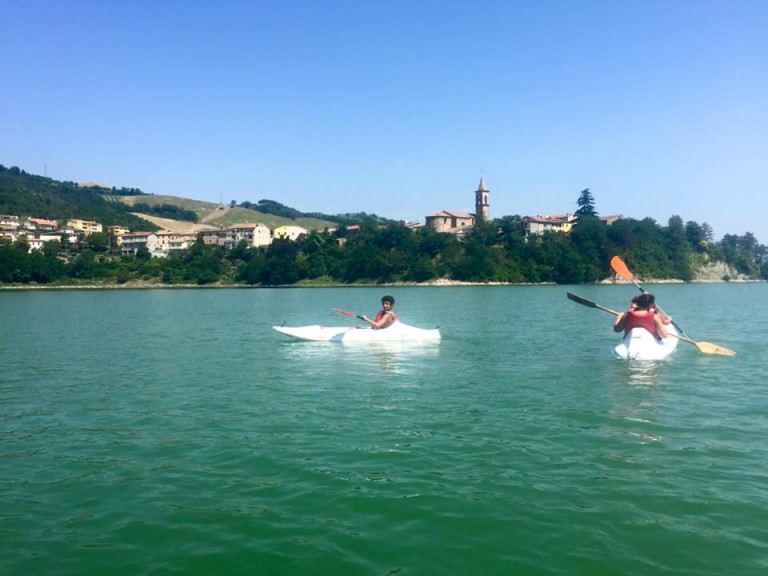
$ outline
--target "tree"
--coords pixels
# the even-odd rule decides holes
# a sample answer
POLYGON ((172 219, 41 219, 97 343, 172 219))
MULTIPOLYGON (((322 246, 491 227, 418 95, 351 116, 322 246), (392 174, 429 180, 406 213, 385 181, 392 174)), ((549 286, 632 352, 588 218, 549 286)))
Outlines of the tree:
POLYGON ((108 233, 100 232, 94 232, 85 237, 84 244, 85 246, 94 252, 104 252, 108 250, 110 246, 110 236, 108 233))
POLYGON ((598 214, 594 205, 594 199, 588 187, 587 189, 582 190, 577 201, 578 208, 575 213, 578 217, 589 216, 597 216, 598 214))
POLYGON ((701 253, 706 252, 710 240, 707 236, 704 228, 695 221, 688 221, 685 225, 685 235, 687 240, 695 251, 701 253))
MULTIPOLYGON (((586 216, 580 218, 570 234, 571 243, 581 262, 581 267, 578 272, 579 281, 588 281, 593 282, 602 280, 607 275, 606 264, 610 259, 609 253, 613 252, 607 233, 608 226, 598 218, 593 216, 586 216)), ((573 270, 567 273, 573 278, 573 270)))
POLYGON ((667 227, 663 231, 666 238, 666 252, 672 266, 673 267, 668 276, 674 278, 679 278, 686 281, 692 280, 694 275, 691 266, 691 245, 688 240, 682 218, 679 216, 675 215, 669 218, 667 227))

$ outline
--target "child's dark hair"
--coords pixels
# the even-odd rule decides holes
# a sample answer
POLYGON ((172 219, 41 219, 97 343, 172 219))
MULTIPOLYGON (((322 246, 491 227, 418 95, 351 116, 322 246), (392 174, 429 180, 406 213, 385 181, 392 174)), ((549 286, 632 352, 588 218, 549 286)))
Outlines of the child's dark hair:
POLYGON ((384 295, 381 300, 382 304, 386 302, 390 303, 390 305, 394 306, 395 302, 395 298, 389 295, 384 295))
POLYGON ((638 307, 643 309, 647 309, 654 305, 655 301, 655 298, 653 294, 645 292, 637 297, 637 303, 638 307))

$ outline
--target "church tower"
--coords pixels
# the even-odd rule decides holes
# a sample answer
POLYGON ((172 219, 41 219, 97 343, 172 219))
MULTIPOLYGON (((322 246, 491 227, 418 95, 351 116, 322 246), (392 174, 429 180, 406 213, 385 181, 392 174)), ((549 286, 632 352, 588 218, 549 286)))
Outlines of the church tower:
POLYGON ((489 197, 490 191, 485 188, 484 177, 481 177, 478 189, 475 192, 475 217, 477 222, 483 221, 488 222, 490 218, 489 197))

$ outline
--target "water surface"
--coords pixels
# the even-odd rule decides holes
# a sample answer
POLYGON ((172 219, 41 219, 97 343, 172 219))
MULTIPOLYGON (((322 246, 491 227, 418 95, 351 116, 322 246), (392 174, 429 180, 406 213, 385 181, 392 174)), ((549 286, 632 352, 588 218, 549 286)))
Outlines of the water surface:
POLYGON ((667 361, 648 364, 620 362, 609 356, 615 341, 611 315, 566 300, 570 290, 610 308, 623 309, 637 290, 631 286, 605 286, 39 291, 0 293, 0 542, 0 574, 35 574, 590 574, 765 574, 768 570, 768 406, 762 350, 768 331, 762 315, 768 301, 766 284, 649 285, 688 336, 737 350, 735 358, 703 355, 684 341, 667 361), (444 338, 438 345, 376 346, 294 342, 270 330, 273 324, 357 325, 358 321, 331 311, 332 306, 373 315, 384 292, 394 294, 400 320, 423 328, 439 325, 444 338))

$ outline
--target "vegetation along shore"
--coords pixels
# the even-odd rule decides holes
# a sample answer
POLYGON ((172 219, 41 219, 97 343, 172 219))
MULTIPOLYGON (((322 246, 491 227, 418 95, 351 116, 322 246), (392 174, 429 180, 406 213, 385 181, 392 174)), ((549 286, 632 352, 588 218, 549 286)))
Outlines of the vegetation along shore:
POLYGON ((264 246, 250 246, 244 240, 230 246, 208 244, 200 235, 169 257, 155 258, 145 249, 126 252, 109 232, 81 232, 33 246, 34 236, 0 237, 0 287, 126 288, 173 287, 425 285, 478 284, 574 284, 612 281, 609 260, 619 253, 640 278, 686 282, 766 280, 766 249, 750 232, 742 236, 727 234, 716 242, 709 226, 673 216, 663 225, 649 218, 621 217, 609 223, 598 217, 591 194, 585 189, 577 199, 576 218, 569 232, 549 231, 530 235, 520 215, 478 219, 467 233, 460 236, 365 214, 349 215, 303 214, 269 200, 246 206, 216 206, 204 213, 201 203, 173 208, 167 196, 162 204, 153 203, 154 197, 135 190, 92 188, 59 182, 0 166, 0 214, 16 214, 17 221, 29 216, 52 219, 97 218, 105 225, 150 233, 160 228, 147 218, 173 221, 174 216, 213 228, 223 226, 213 217, 225 213, 228 217, 259 222, 268 220, 273 227, 290 223, 306 225, 306 232, 294 237, 274 237, 264 246), (135 213, 136 205, 154 214, 135 213), (125 197, 140 201, 124 202, 125 197))

